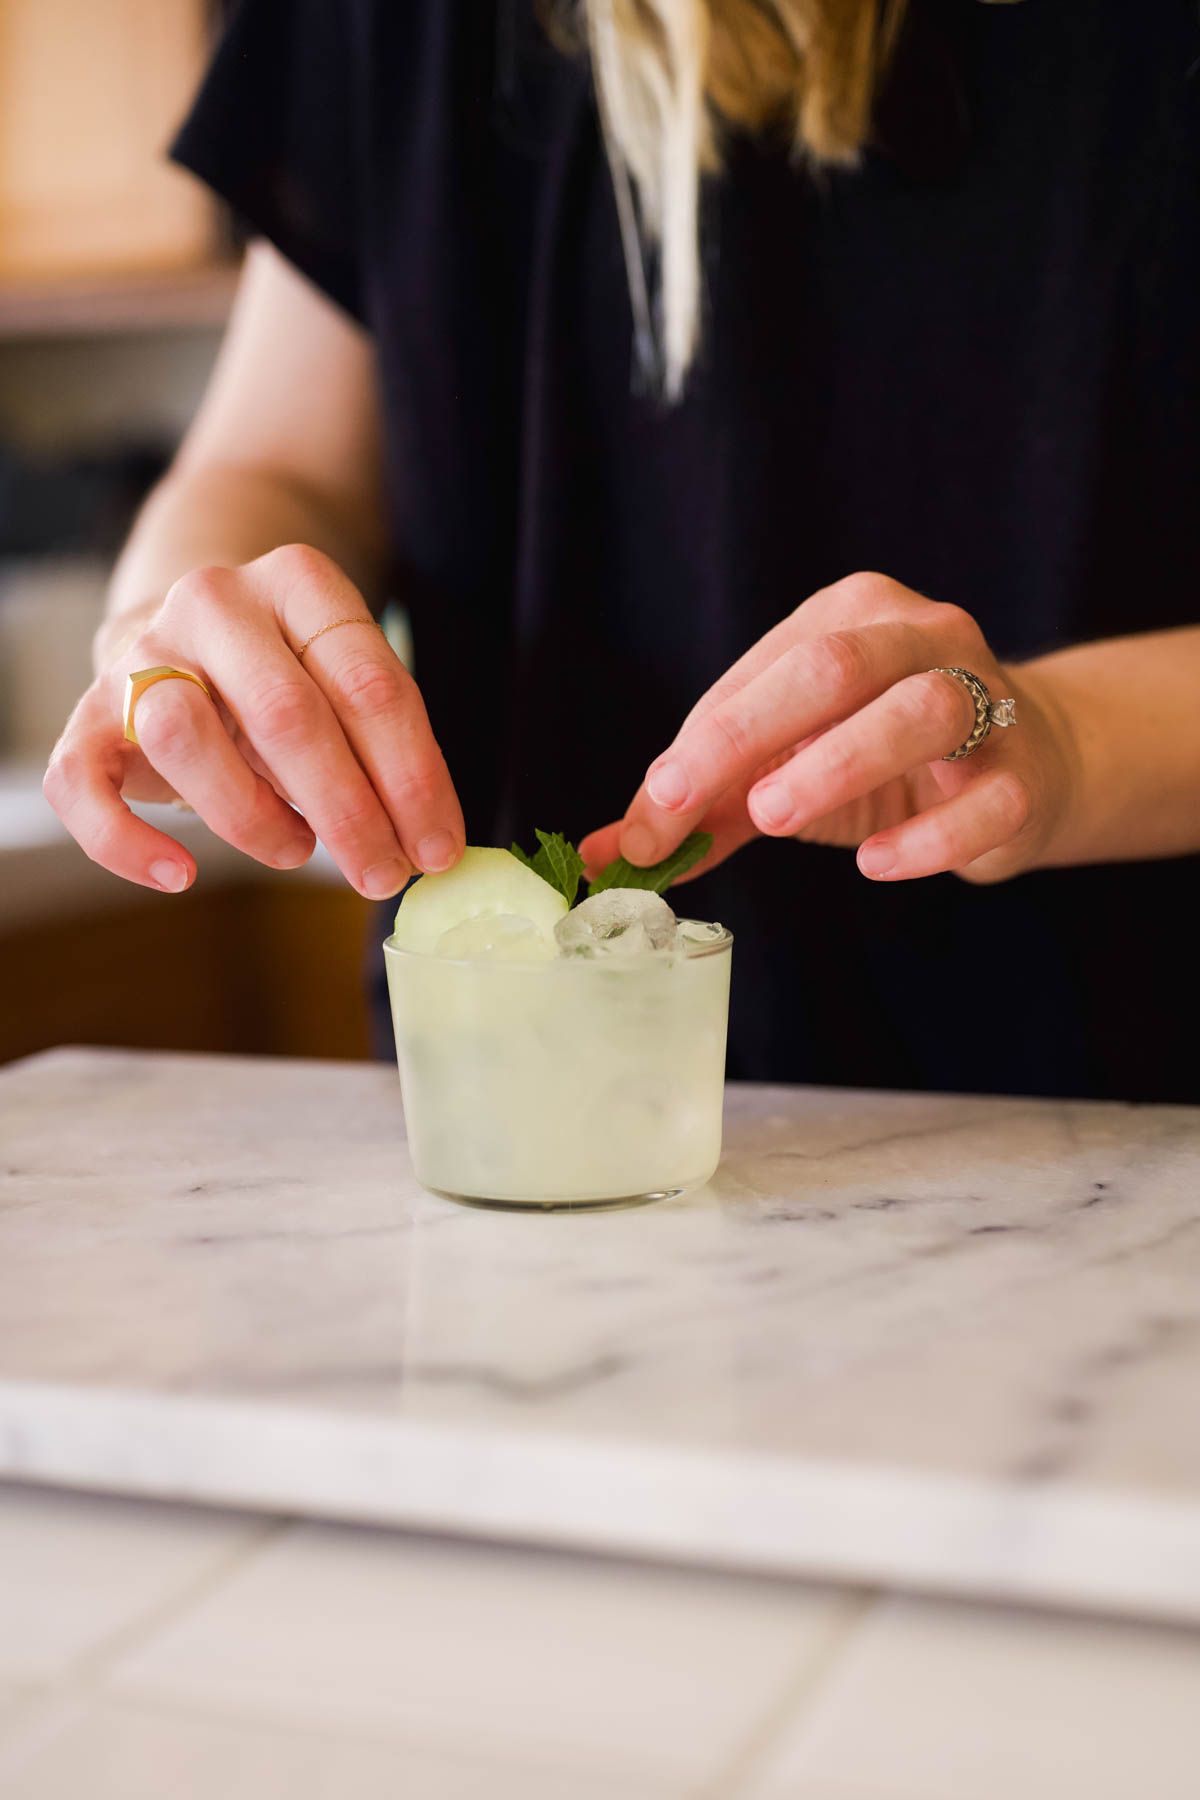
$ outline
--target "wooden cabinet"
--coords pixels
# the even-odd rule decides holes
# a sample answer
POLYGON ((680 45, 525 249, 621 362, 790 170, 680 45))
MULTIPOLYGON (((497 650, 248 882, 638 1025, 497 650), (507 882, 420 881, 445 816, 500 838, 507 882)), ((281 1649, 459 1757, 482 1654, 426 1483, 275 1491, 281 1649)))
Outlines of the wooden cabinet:
POLYGON ((375 909, 348 888, 276 880, 197 889, 176 898, 134 895, 127 906, 49 924, 30 923, 6 934, 0 944, 0 1062, 65 1043, 354 1059, 370 1055, 364 972, 368 931, 379 927, 375 909))
POLYGON ((215 208, 198 183, 165 162, 164 150, 202 73, 209 39, 207 0, 0 0, 0 281, 188 268, 211 257, 216 241, 215 208))

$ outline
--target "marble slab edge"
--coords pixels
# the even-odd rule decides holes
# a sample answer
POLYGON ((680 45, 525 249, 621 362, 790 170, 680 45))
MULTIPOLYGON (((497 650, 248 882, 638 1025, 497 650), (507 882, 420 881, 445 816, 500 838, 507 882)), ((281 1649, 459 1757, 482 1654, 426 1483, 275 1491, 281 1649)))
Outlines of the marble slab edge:
POLYGON ((0 1382, 0 1479, 251 1509, 767 1574, 866 1584, 1193 1624, 1200 1624, 1200 1506, 1139 1492, 1008 1482, 747 1452, 712 1452, 365 1415, 340 1418, 269 1404, 36 1383, 0 1382))

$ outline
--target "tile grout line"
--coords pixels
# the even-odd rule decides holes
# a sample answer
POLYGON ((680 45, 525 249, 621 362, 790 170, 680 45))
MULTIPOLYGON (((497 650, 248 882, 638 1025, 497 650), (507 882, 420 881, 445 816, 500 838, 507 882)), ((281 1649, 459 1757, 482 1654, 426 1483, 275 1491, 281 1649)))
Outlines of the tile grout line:
POLYGON ((746 1784, 756 1775, 779 1740, 786 1726, 814 1703, 843 1662, 851 1644, 875 1608, 886 1598, 887 1589, 873 1588, 852 1592, 814 1652, 728 1759, 724 1769, 694 1790, 687 1800, 737 1800, 748 1791, 746 1784))
POLYGON ((243 1535, 212 1563, 174 1592, 151 1606, 137 1618, 116 1629, 105 1639, 82 1654, 67 1672, 64 1685, 94 1687, 108 1665, 169 1623, 176 1616, 213 1593, 246 1563, 298 1521, 289 1515, 267 1515, 248 1524, 243 1535))
POLYGON ((18 1718, 7 1726, 0 1741, 0 1775, 12 1774, 61 1730, 66 1719, 100 1696, 112 1664, 216 1591, 241 1568, 298 1521, 290 1515, 269 1515, 250 1522, 238 1540, 199 1573, 75 1657, 60 1675, 30 1684, 20 1701, 18 1718))
MULTIPOLYGON (((580 1771, 574 1758, 567 1762, 560 1748, 547 1754, 541 1746, 533 1752, 510 1739, 492 1738, 486 1747, 463 1749, 460 1742, 447 1740, 444 1727, 348 1716, 297 1719, 273 1708, 243 1708, 223 1696, 137 1690, 128 1694, 119 1689, 104 1700, 114 1710, 133 1710, 166 1719, 229 1727, 243 1732, 286 1733, 317 1743, 347 1741, 393 1750, 404 1747, 427 1756, 449 1756, 452 1761, 476 1770, 509 1769, 567 1782, 580 1771)), ((649 1783, 656 1800, 697 1800, 678 1785, 682 1777, 665 1774, 659 1765, 629 1761, 606 1762, 600 1774, 615 1781, 649 1783)), ((7 1773, 0 1756, 0 1775, 7 1773)))

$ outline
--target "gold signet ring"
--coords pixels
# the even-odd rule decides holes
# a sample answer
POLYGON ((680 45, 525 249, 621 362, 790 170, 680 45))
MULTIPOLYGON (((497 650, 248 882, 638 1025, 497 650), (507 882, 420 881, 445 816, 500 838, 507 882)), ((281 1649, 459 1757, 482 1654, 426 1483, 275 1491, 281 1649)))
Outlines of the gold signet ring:
POLYGON ((170 666, 159 666, 130 673, 127 677, 124 699, 123 715, 125 739, 134 745, 138 743, 134 722, 134 712, 138 699, 147 688, 160 681, 171 679, 183 679, 196 685, 211 699, 211 693, 205 683, 194 673, 170 666))

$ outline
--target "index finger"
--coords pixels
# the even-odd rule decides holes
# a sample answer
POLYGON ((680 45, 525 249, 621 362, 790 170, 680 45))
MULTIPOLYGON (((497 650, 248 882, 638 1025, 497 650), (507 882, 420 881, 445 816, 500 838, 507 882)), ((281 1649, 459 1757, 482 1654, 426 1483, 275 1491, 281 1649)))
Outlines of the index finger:
POLYGON ((775 758, 793 749, 798 742, 850 715, 905 675, 927 665, 930 652, 921 632, 909 623, 890 622, 843 630, 788 644, 748 680, 707 707, 703 700, 694 708, 671 747, 650 768, 627 813, 621 833, 621 853, 635 864, 648 865, 669 854, 697 824, 722 793, 736 784, 747 785, 775 758))
POLYGON ((109 751, 107 737, 69 734, 52 757, 43 781, 43 791, 48 803, 91 860, 120 877, 160 892, 178 893, 190 886, 197 872, 193 857, 175 840, 139 818, 120 796, 123 768, 119 753, 109 751))

